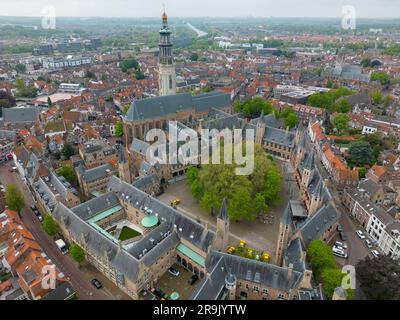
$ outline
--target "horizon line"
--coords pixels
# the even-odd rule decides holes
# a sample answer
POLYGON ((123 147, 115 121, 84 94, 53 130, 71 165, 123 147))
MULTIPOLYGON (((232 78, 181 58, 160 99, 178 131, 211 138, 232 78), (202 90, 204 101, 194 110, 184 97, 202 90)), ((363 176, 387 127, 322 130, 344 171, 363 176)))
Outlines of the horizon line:
MULTIPOLYGON (((294 19, 298 18, 303 19, 342 19, 342 17, 334 16, 254 16, 250 15, 246 16, 177 16, 169 15, 169 18, 219 18, 224 19, 228 18, 235 19, 244 19, 242 18, 251 19, 294 19)), ((86 18, 84 19, 93 18, 101 18, 108 19, 112 18, 117 19, 158 19, 161 17, 155 16, 131 16, 133 17, 125 16, 63 16, 61 15, 56 18, 75 18, 79 19, 86 18)), ((34 15, 0 15, 0 18, 42 18, 42 16, 34 15)), ((373 17, 361 16, 356 19, 367 19, 390 20, 399 19, 400 21, 400 16, 396 17, 373 17)))

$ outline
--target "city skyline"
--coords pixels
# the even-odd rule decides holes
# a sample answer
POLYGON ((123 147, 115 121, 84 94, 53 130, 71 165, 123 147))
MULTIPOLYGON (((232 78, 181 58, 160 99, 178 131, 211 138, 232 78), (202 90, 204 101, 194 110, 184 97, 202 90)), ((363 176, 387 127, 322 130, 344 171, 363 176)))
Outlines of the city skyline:
POLYGON ((394 18, 394 12, 400 12, 400 2, 393 0, 374 0, 367 2, 360 0, 349 1, 345 0, 332 1, 322 0, 317 3, 311 0, 282 0, 278 3, 270 0, 263 1, 257 0, 248 0, 245 6, 238 0, 221 0, 215 1, 205 0, 200 3, 192 0, 185 1, 179 0, 155 0, 150 3, 143 3, 139 1, 117 0, 113 1, 111 6, 106 0, 89 0, 83 1, 72 0, 67 3, 57 0, 34 0, 30 1, 22 0, 2 0, 2 16, 41 16, 45 7, 51 4, 56 10, 57 17, 130 17, 134 18, 143 17, 158 17, 165 3, 167 13, 172 17, 272 17, 299 18, 303 17, 338 18, 342 17, 342 8, 346 5, 355 6, 357 18, 394 18))

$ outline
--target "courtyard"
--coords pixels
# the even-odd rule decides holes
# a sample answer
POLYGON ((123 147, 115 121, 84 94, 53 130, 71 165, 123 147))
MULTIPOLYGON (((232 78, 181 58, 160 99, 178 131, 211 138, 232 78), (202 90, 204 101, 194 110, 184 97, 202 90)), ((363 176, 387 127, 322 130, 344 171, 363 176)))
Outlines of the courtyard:
MULTIPOLYGON (((270 208, 267 218, 257 219, 253 221, 246 221, 238 222, 230 221, 230 232, 231 232, 229 244, 233 246, 237 246, 240 240, 244 240, 248 245, 255 249, 269 253, 273 257, 275 253, 279 229, 279 223, 285 209, 290 199, 298 199, 297 189, 293 174, 293 170, 290 164, 286 162, 275 160, 280 169, 282 177, 281 200, 279 204, 270 208)), ((192 195, 190 189, 187 185, 186 180, 182 180, 170 185, 163 194, 158 197, 160 200, 169 205, 174 198, 178 198, 182 201, 177 207, 177 209, 193 219, 196 220, 204 225, 208 222, 210 229, 216 231, 216 216, 212 216, 201 209, 198 202, 192 195)))
POLYGON ((194 275, 186 269, 180 265, 176 263, 172 267, 179 270, 179 276, 175 276, 171 274, 167 271, 158 281, 156 285, 156 289, 160 289, 161 290, 170 296, 173 292, 177 292, 179 295, 179 300, 187 300, 196 287, 200 280, 193 285, 188 284, 189 279, 194 275))

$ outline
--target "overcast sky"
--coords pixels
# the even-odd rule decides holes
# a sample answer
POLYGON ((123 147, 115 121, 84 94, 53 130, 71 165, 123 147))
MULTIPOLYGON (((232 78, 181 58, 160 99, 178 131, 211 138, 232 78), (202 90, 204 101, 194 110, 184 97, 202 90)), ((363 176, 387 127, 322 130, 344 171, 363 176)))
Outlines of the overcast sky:
POLYGON ((41 16, 43 8, 47 5, 53 5, 58 16, 96 16, 119 17, 157 17, 161 15, 163 2, 165 3, 167 13, 173 17, 244 17, 249 16, 262 17, 340 17, 343 5, 354 5, 358 17, 400 17, 400 0, 0 0, 0 15, 13 16, 41 16))

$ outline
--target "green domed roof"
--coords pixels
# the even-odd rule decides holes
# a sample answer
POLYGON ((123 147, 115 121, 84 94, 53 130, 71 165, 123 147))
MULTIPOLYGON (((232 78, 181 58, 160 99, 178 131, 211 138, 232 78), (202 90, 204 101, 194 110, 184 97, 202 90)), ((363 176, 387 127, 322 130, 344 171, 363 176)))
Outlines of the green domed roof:
POLYGON ((142 226, 146 228, 150 228, 155 226, 157 225, 159 220, 158 219, 157 217, 153 215, 149 215, 149 216, 144 217, 141 222, 142 226))

